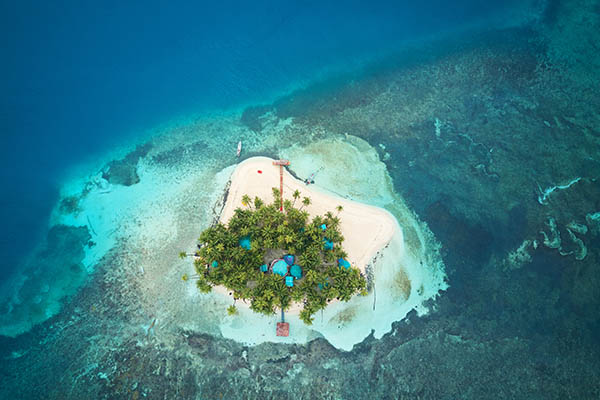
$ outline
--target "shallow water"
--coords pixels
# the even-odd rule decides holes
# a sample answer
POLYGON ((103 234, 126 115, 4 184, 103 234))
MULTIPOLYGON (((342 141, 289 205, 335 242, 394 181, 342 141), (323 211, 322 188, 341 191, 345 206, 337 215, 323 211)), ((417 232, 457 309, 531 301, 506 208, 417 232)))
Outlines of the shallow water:
MULTIPOLYGON (((600 62, 593 44, 598 40, 599 8, 592 2, 454 2, 430 1, 414 6, 319 3, 286 5, 270 2, 165 8, 157 3, 92 7, 75 3, 49 6, 24 2, 1 5, 2 91, 0 181, 2 188, 0 343, 2 398, 350 398, 565 398, 597 398, 600 394, 598 371, 600 209, 599 106, 597 96, 600 62), (375 331, 352 348, 321 338, 296 344, 263 343, 252 347, 226 337, 221 299, 201 296, 179 278, 191 265, 175 257, 181 249, 194 249, 196 236, 218 215, 219 200, 235 161, 235 145, 243 137, 244 155, 299 156, 293 172, 303 177, 324 158, 330 163, 352 156, 347 173, 331 170, 316 178, 323 187, 391 211, 403 227, 413 220, 430 232, 449 288, 442 284, 405 309, 391 301, 388 316, 368 322, 375 331), (366 154, 379 160, 392 188, 388 190, 366 175, 366 154), (366 144, 360 155, 321 144, 329 141, 366 144), (346 179, 361 190, 335 187, 346 179)), ((420 229, 404 232, 416 244, 420 229)))

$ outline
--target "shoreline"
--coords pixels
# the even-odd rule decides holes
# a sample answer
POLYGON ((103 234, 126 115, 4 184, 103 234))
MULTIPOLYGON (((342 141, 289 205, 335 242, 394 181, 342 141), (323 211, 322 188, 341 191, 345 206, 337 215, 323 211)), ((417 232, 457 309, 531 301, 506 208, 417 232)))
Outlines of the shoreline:
MULTIPOLYGON (((341 233, 344 237, 343 247, 348 254, 347 260, 366 277, 371 275, 371 282, 375 279, 373 275, 374 268, 373 261, 389 244, 395 235, 402 233, 394 216, 386 210, 329 194, 313 189, 284 169, 283 175, 284 189, 283 198, 294 201, 292 195, 295 190, 301 191, 301 197, 311 197, 311 204, 304 208, 309 214, 310 219, 329 211, 334 212, 337 205, 341 205, 345 208, 339 213, 341 233), (371 236, 371 240, 363 239, 371 236)), ((243 207, 241 200, 243 195, 248 194, 251 198, 258 197, 268 203, 272 198, 272 187, 279 187, 279 167, 272 165, 273 159, 266 157, 252 157, 239 163, 232 174, 223 194, 221 211, 216 222, 227 224, 237 208, 243 207)), ((234 300, 232 292, 224 286, 218 285, 212 288, 217 293, 229 298, 234 303, 249 308, 249 303, 234 300)), ((293 302, 286 313, 298 314, 303 307, 302 303, 293 302)), ((328 306, 340 302, 338 300, 329 301, 328 306)))

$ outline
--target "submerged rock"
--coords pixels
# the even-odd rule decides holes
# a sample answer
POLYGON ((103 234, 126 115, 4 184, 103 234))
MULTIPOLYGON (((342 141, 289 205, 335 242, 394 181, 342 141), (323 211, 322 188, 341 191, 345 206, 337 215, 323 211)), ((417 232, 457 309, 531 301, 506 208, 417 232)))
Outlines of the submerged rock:
POLYGON ((139 159, 147 155, 153 145, 147 143, 146 144, 137 146, 135 150, 129 153, 122 159, 109 162, 105 167, 101 177, 110 183, 126 186, 130 186, 139 183, 140 179, 137 173, 137 166, 139 159))
POLYGON ((596 235, 600 234, 600 211, 594 213, 590 213, 586 215, 586 221, 589 227, 592 234, 596 235))
POLYGON ((535 250, 538 246, 538 242, 536 240, 532 240, 526 239, 522 243, 516 250, 510 252, 506 258, 504 266, 505 271, 509 270, 513 270, 521 268, 525 264, 532 262, 532 257, 530 253, 531 249, 535 250))
POLYGON ((549 216, 547 224, 550 230, 549 236, 545 231, 540 231, 544 238, 543 243, 547 247, 555 249, 560 249, 561 245, 561 240, 560 233, 557 227, 556 220, 549 216))
POLYGON ((587 234, 589 228, 585 225, 577 223, 574 220, 566 225, 566 228, 572 231, 582 234, 587 234))
POLYGON ((587 248, 582 240, 580 239, 573 233, 571 229, 567 228, 567 232, 568 232, 571 239, 577 247, 577 249, 573 251, 576 260, 582 260, 586 257, 587 253, 587 248))
POLYGON ((550 229, 550 233, 548 234, 544 231, 540 231, 544 238, 543 242, 545 246, 553 249, 557 249, 560 255, 565 256, 574 255, 576 260, 583 260, 587 254, 587 248, 582 240, 576 236, 574 232, 581 234, 586 234, 588 230, 587 226, 573 221, 569 223, 564 227, 568 233, 571 243, 564 244, 561 237, 556 221, 553 217, 549 217, 547 224, 550 229))

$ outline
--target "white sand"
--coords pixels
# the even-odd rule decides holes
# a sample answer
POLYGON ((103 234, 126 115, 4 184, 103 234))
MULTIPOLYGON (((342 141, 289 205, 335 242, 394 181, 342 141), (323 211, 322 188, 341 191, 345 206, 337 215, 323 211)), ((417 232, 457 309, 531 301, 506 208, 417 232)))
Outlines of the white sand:
MULTIPOLYGON (((306 196, 311 199, 311 205, 301 208, 308 212, 311 218, 318 215, 323 215, 329 211, 338 216, 336 208, 339 204, 344 208, 339 214, 341 232, 345 239, 343 245, 348 255, 348 261, 363 272, 368 263, 379 250, 389 243, 394 234, 399 231, 397 223, 392 215, 384 209, 344 199, 310 189, 312 185, 306 185, 283 169, 283 198, 294 201, 292 194, 296 190, 300 191, 301 196, 296 202, 295 207, 302 207, 302 198, 306 196)), ((280 167, 273 165, 273 159, 264 157, 253 157, 239 164, 232 175, 230 188, 226 203, 219 221, 226 224, 232 217, 236 208, 244 208, 242 198, 246 193, 252 199, 258 197, 268 203, 273 202, 272 188, 280 186, 280 167)))
MULTIPOLYGON (((284 168, 283 173, 283 198, 295 201, 292 195, 296 189, 301 192, 301 197, 296 201, 295 206, 307 211, 311 219, 318 215, 323 215, 329 211, 340 217, 340 230, 345 239, 343 245, 348 255, 347 259, 352 265, 364 273, 368 264, 378 252, 388 244, 394 235, 402 235, 398 225, 394 217, 384 209, 340 198, 336 196, 317 191, 311 189, 311 185, 307 185, 294 177, 284 168), (310 206, 302 206, 302 197, 308 197, 312 200, 310 206), (339 214, 335 209, 339 204, 344 208, 339 214)), ((267 203, 273 202, 272 187, 280 188, 280 167, 273 164, 273 159, 265 157, 252 157, 239 164, 232 175, 228 196, 220 217, 220 222, 227 224, 234 214, 235 209, 247 207, 242 204, 242 197, 247 194, 252 199, 258 197, 267 203)), ((218 293, 228 297, 229 301, 234 302, 233 293, 222 286, 217 286, 212 289, 218 293)), ((286 312, 289 315, 297 315, 304 307, 298 303, 293 303, 286 312)), ((238 306, 249 307, 249 303, 239 302, 238 306)), ((333 300, 332 304, 338 301, 333 300)))

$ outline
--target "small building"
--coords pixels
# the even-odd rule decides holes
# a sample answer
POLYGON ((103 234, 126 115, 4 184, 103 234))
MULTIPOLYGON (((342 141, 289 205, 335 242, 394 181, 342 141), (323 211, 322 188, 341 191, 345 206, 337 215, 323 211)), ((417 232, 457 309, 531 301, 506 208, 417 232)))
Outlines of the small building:
POLYGON ((266 273, 268 270, 268 265, 266 264, 262 264, 260 268, 261 272, 266 273))
POLYGON ((338 261, 338 266, 341 268, 349 269, 351 265, 348 261, 342 258, 339 258, 338 261))
POLYGON ((243 236, 239 241, 239 245, 243 248, 247 250, 250 250, 251 248, 251 244, 250 237, 248 236, 243 236))
POLYGON ((272 269, 274 271, 272 272, 281 276, 286 276, 288 272, 288 265, 284 260, 280 259, 274 263, 272 269))
POLYGON ((294 255, 288 254, 284 256, 283 255, 283 260, 290 266, 294 264, 295 259, 294 255))
POLYGON ((285 279, 285 283, 287 287, 293 287, 294 285, 294 277, 290 276, 286 276, 285 279))
POLYGON ((294 278, 299 279, 302 277, 302 270, 300 266, 296 264, 295 264, 290 267, 290 273, 294 278))

